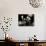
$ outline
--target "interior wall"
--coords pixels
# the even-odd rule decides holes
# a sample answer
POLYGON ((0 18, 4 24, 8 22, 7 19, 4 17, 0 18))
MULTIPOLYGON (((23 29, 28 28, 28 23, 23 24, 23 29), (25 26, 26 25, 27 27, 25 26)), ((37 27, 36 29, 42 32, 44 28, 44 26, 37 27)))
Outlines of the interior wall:
MULTIPOLYGON (((12 17, 14 19, 12 20, 12 25, 10 29, 10 31, 7 32, 10 33, 14 38, 16 38, 17 40, 28 40, 29 39, 29 37, 32 37, 35 34, 37 35, 37 39, 39 39, 39 40, 45 40, 45 38, 46 36, 45 35, 46 33, 45 33, 45 15, 46 13, 45 12, 46 12, 46 6, 44 4, 43 7, 39 7, 39 8, 34 8, 29 4, 29 0, 0 0, 0 19, 2 19, 5 15, 6 17, 12 17), (20 27, 18 26, 18 14, 35 14, 34 16, 35 16, 35 22, 34 22, 34 26, 32 27, 32 26, 28 26, 28 27, 20 27)), ((2 31, 0 31, 0 35, 1 35, 0 37, 0 39, 4 39, 4 37, 2 37, 2 33, 4 34, 2 31)), ((0 29, 1 30, 1 29, 0 29)))

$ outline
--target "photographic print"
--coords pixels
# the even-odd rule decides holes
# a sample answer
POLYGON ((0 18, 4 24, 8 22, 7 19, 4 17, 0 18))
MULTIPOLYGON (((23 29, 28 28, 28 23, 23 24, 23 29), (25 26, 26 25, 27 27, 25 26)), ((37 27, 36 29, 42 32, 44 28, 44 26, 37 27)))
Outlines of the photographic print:
POLYGON ((21 26, 34 26, 34 14, 29 15, 31 14, 18 14, 18 25, 21 26))

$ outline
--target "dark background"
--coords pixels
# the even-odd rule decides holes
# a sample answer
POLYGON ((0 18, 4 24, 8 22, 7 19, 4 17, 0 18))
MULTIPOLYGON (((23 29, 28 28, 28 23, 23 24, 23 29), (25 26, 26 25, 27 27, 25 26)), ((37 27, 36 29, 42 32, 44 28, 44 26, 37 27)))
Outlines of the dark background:
POLYGON ((20 26, 34 26, 34 14, 30 14, 32 15, 30 16, 27 14, 18 14, 18 24, 20 26), (29 21, 27 18, 28 16, 30 19, 29 21), (23 19, 20 17, 23 16, 23 19), (19 23, 20 21, 21 23, 20 25, 19 23), (25 22, 27 23, 22 23, 25 22), (25 19, 25 20, 24 21, 24 19, 25 19))

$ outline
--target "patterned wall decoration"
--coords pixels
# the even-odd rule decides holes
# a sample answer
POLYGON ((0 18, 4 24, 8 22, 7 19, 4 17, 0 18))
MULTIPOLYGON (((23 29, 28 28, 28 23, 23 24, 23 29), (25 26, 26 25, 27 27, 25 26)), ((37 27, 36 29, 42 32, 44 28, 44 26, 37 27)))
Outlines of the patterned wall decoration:
POLYGON ((10 31, 10 27, 12 24, 12 18, 8 17, 3 17, 3 22, 0 22, 1 29, 5 34, 5 38, 6 36, 7 31, 10 31))
POLYGON ((30 5, 34 8, 36 8, 40 7, 43 3, 45 1, 41 0, 29 0, 30 5))

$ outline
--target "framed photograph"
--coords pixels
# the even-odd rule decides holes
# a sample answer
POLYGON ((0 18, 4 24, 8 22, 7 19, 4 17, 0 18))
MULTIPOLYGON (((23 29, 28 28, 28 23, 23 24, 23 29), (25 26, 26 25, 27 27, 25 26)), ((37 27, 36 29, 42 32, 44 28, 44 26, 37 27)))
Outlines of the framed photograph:
POLYGON ((34 26, 34 14, 18 14, 18 25, 21 26, 34 26))

